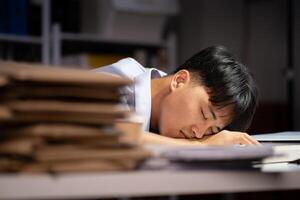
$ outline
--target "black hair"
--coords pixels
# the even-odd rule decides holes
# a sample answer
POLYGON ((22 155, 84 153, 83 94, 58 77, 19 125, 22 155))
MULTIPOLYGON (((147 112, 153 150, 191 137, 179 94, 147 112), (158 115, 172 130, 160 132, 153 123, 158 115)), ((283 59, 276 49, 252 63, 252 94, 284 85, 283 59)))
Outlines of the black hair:
POLYGON ((175 73, 183 69, 187 70, 192 74, 192 79, 197 80, 207 88, 212 105, 222 107, 233 105, 233 118, 230 124, 223 129, 234 131, 246 131, 250 125, 255 112, 258 100, 257 89, 252 76, 246 67, 235 59, 233 55, 223 46, 212 46, 201 51, 190 58, 182 65, 175 70, 175 73))

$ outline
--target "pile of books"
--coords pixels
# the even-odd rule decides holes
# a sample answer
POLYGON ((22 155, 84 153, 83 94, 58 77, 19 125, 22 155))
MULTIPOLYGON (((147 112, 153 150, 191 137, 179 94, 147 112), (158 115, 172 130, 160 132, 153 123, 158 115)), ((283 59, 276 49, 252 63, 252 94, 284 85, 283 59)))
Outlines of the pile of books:
POLYGON ((127 170, 135 168, 151 154, 137 144, 123 139, 125 134, 114 126, 116 120, 124 119, 131 111, 120 104, 122 96, 120 88, 132 83, 128 80, 106 74, 98 74, 85 71, 29 64, 8 62, 0 62, 0 164, 0 172, 55 172, 100 171, 127 170))

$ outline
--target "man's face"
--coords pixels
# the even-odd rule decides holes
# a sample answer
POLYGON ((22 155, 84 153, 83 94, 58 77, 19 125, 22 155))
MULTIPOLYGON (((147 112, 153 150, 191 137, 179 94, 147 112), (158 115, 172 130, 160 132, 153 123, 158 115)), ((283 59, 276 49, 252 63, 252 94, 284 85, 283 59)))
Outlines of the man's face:
POLYGON ((206 135, 210 135, 218 132, 231 122, 231 107, 229 106, 221 108, 215 107, 209 102, 209 96, 206 88, 191 82, 189 72, 181 72, 184 74, 179 74, 177 78, 175 74, 170 87, 170 92, 162 101, 158 120, 159 122, 159 130, 161 135, 176 138, 201 138, 206 135))

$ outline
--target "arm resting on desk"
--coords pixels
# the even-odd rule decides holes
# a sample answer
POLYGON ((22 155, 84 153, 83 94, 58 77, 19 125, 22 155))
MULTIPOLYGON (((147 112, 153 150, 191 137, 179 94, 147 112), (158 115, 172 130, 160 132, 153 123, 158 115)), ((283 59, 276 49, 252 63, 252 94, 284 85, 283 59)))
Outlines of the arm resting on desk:
POLYGON ((246 145, 258 145, 259 143, 253 138, 246 133, 240 132, 234 132, 224 130, 216 134, 208 136, 206 136, 200 139, 187 139, 171 138, 163 136, 149 132, 143 133, 140 140, 142 144, 160 144, 181 145, 190 145, 195 146, 195 145, 199 146, 200 145, 204 146, 209 145, 215 145, 222 146, 239 144, 246 145))
POLYGON ((137 123, 121 122, 116 123, 116 127, 121 130, 126 134, 125 140, 129 142, 135 143, 137 142, 143 144, 158 144, 181 145, 197 145, 197 146, 201 145, 203 146, 208 145, 212 145, 216 146, 217 145, 222 146, 239 144, 246 145, 255 145, 259 144, 254 138, 250 136, 246 133, 240 132, 236 132, 224 130, 218 133, 213 135, 205 136, 203 138, 187 139, 172 138, 153 133, 147 132, 142 131, 142 127, 141 124, 137 123))

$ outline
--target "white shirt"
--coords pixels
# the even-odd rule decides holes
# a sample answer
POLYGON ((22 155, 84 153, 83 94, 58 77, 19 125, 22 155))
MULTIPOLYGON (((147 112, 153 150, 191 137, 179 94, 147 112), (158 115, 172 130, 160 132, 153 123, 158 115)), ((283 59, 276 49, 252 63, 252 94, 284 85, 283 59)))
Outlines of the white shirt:
POLYGON ((125 58, 113 64, 98 68, 94 70, 95 72, 108 73, 127 78, 131 80, 135 83, 134 85, 125 87, 124 90, 125 94, 123 101, 134 108, 137 115, 141 117, 143 122, 143 127, 145 131, 149 131, 150 124, 151 110, 151 78, 158 78, 167 75, 166 73, 154 68, 145 68, 133 58, 125 58))

